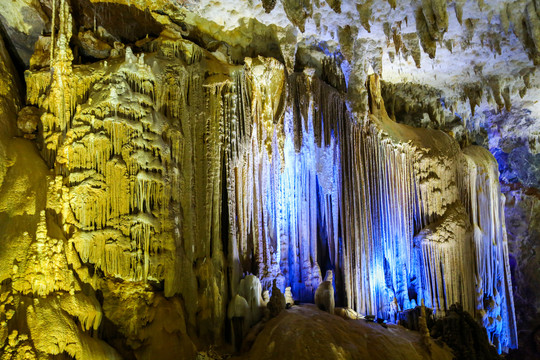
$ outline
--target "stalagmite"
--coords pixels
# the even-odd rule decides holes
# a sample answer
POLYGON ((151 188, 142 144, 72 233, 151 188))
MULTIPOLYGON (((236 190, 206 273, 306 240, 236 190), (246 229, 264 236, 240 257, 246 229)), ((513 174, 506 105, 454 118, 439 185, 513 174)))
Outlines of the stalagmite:
POLYGON ((247 326, 251 326, 258 322, 261 318, 262 296, 262 291, 261 284, 259 280, 255 275, 249 275, 241 280, 238 291, 240 296, 242 296, 246 300, 249 307, 249 312, 241 316, 246 319, 247 326))
POLYGON ((330 314, 334 314, 335 304, 334 295, 333 278, 332 271, 328 270, 324 281, 320 284, 315 293, 315 303, 321 310, 329 312, 330 314))
POLYGON ((239 351, 241 347, 242 341, 249 327, 249 320, 247 320, 249 317, 250 308, 245 298, 237 294, 231 301, 229 304, 228 313, 228 318, 232 321, 233 334, 235 347, 236 351, 239 351))

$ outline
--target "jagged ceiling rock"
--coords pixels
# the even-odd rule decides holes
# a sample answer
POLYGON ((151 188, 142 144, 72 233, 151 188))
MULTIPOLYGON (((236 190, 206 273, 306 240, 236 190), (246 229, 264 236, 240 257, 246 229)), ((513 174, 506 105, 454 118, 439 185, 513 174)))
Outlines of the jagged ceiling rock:
MULTIPOLYGON (((373 71, 380 74, 385 81, 396 83, 406 82, 427 85, 439 90, 447 108, 466 120, 474 115, 476 106, 481 106, 480 112, 488 109, 515 106, 538 114, 538 79, 534 72, 539 58, 538 47, 540 32, 538 3, 530 1, 443 1, 433 0, 413 1, 361 1, 341 3, 337 1, 307 1, 298 2, 245 0, 242 5, 205 0, 195 1, 149 1, 73 0, 75 26, 87 29, 101 28, 108 33, 109 47, 116 40, 132 42, 145 37, 159 34, 162 25, 173 21, 182 25, 188 38, 196 39, 205 47, 212 47, 215 41, 228 43, 227 51, 233 61, 242 61, 243 57, 261 55, 275 57, 285 62, 288 68, 294 68, 293 60, 297 44, 311 37, 324 42, 335 42, 338 46, 332 51, 344 53, 347 65, 358 77, 359 63, 366 74, 373 71), (364 44, 370 40, 374 41, 377 46, 353 45, 357 42, 364 44)), ((18 0, 10 3, 4 14, 14 13, 2 21, 12 42, 27 66, 35 42, 41 33, 48 32, 51 0, 32 1, 18 0), (28 34, 23 41, 15 34, 28 34)), ((355 110, 365 111, 365 106, 358 105, 355 110)), ((93 53, 83 46, 82 54, 93 53)))
MULTIPOLYGON (((533 1, 468 1, 460 0, 448 2, 439 0, 397 1, 303 1, 299 2, 246 0, 241 4, 206 0, 189 1, 103 0, 73 0, 74 24, 89 29, 100 27, 108 32, 110 39, 132 42, 145 37, 159 34, 162 25, 173 21, 182 25, 188 37, 199 40, 207 48, 214 41, 228 43, 233 61, 242 61, 244 56, 265 55, 284 60, 289 68, 293 66, 290 54, 295 45, 283 49, 284 42, 289 45, 294 36, 297 44, 311 37, 323 42, 335 42, 338 46, 334 51, 343 53, 351 68, 358 69, 357 63, 368 63, 366 74, 373 71, 380 74, 385 81, 394 83, 407 82, 428 85, 441 91, 446 106, 464 118, 472 117, 476 105, 485 109, 513 105, 539 114, 537 103, 538 85, 535 69, 539 60, 540 26, 538 3, 533 1), (352 44, 372 39, 377 45, 372 51, 352 44)), ((15 0, 5 8, 3 22, 10 39, 27 65, 35 42, 41 33, 48 32, 51 0, 15 0)))
POLYGON ((274 24, 283 28, 291 23, 299 29, 298 40, 314 36, 321 41, 334 41, 340 44, 341 50, 352 65, 368 57, 372 70, 379 73, 385 81, 397 83, 406 82, 428 85, 441 91, 446 100, 446 104, 465 118, 471 116, 473 111, 469 103, 481 105, 485 108, 500 106, 503 96, 507 97, 509 103, 538 113, 535 94, 527 95, 527 88, 537 88, 538 81, 535 77, 535 65, 538 61, 538 21, 536 3, 526 1, 398 1, 359 1, 342 3, 340 11, 336 11, 323 1, 303 2, 293 17, 288 2, 277 2, 271 12, 266 12, 259 1, 250 1, 239 11, 225 2, 219 3, 203 0, 184 3, 185 8, 213 21, 224 29, 232 29, 239 26, 241 19, 255 18, 264 24, 274 24), (376 51, 349 51, 353 42, 374 39, 381 49, 376 51), (481 91, 473 92, 474 85, 480 87, 481 91))

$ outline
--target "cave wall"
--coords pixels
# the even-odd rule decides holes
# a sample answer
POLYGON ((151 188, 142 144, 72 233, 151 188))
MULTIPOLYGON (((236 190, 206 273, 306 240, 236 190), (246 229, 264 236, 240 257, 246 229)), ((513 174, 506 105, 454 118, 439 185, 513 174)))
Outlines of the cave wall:
MULTIPOLYGON (((501 351, 517 346, 516 323, 534 326, 536 263, 535 257, 537 200, 534 168, 511 168, 523 155, 530 164, 536 160, 536 143, 528 139, 529 149, 521 153, 521 142, 488 144, 498 161, 506 202, 502 198, 496 159, 484 149, 469 145, 478 128, 487 128, 490 142, 493 120, 474 129, 458 126, 434 91, 421 100, 395 99, 399 89, 379 84, 378 76, 365 77, 367 64, 378 73, 382 65, 367 58, 354 62, 326 45, 300 44, 290 50, 291 33, 252 22, 246 27, 274 45, 248 44, 247 35, 200 34, 202 20, 192 28, 162 18, 159 26, 148 19, 153 35, 139 40, 122 38, 126 45, 91 24, 91 15, 115 10, 104 5, 92 13, 90 2, 47 4, 53 33, 40 37, 25 74, 27 112, 38 114, 38 130, 24 139, 15 127, 18 110, 22 107, 12 66, 4 50, 6 132, 0 142, 3 205, 2 306, 8 310, 2 319, 3 356, 52 356, 64 354, 77 358, 153 358, 164 343, 160 359, 175 353, 192 358, 197 350, 227 339, 226 308, 244 274, 253 273, 260 278, 263 289, 270 289, 274 278, 281 290, 290 285, 295 298, 309 303, 326 270, 335 270, 336 301, 360 313, 391 319, 399 311, 415 307, 422 299, 440 315, 456 301, 485 325, 491 342, 501 351), (48 317, 59 319, 53 324, 63 336, 44 335, 48 317), (445 130, 420 129, 396 123, 405 116, 413 124, 445 130), (88 29, 74 32, 73 23, 88 29), (219 39, 231 36, 231 45, 219 39)), ((420 44, 430 57, 448 22, 446 11, 437 6, 415 20, 426 27, 420 44)), ((283 1, 284 12, 301 31, 312 15, 309 7, 297 8, 283 1)), ((373 43, 356 40, 351 47, 371 53, 373 43)), ((137 21, 151 15, 134 10, 130 13, 137 21)), ((468 98, 473 113, 479 98, 468 98)), ((500 106, 504 89, 493 97, 500 106)))

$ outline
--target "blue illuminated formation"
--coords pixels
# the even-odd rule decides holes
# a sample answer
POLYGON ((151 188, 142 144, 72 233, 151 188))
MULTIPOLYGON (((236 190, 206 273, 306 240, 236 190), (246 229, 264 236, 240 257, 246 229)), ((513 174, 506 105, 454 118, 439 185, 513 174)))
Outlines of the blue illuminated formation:
POLYGON ((265 204, 272 248, 275 256, 274 263, 279 265, 278 276, 281 287, 290 286, 297 299, 312 302, 314 292, 321 281, 321 274, 334 267, 338 261, 338 220, 340 187, 339 148, 333 135, 328 145, 323 141, 320 147, 316 145, 311 112, 310 112, 307 129, 303 129, 302 147, 298 153, 295 149, 293 130, 293 117, 291 113, 286 113, 285 126, 286 137, 284 147, 284 164, 275 163, 276 170, 270 177, 269 185, 273 191, 267 191, 265 204))
POLYGON ((327 269, 335 273, 336 305, 349 307, 362 314, 395 321, 398 312, 414 308, 422 303, 434 310, 435 316, 442 316, 452 304, 459 303, 486 326, 490 340, 500 351, 517 346, 517 342, 502 200, 497 177, 497 163, 488 151, 479 147, 471 147, 462 152, 454 140, 442 132, 424 129, 416 129, 395 123, 387 116, 374 84, 371 89, 371 116, 364 121, 353 121, 340 94, 311 75, 293 75, 291 90, 294 105, 285 112, 283 153, 277 157, 280 148, 274 140, 271 160, 263 153, 258 176, 253 197, 261 200, 253 203, 253 233, 259 244, 257 251, 258 275, 266 289, 275 278, 280 289, 290 286, 296 299, 310 302, 327 269))

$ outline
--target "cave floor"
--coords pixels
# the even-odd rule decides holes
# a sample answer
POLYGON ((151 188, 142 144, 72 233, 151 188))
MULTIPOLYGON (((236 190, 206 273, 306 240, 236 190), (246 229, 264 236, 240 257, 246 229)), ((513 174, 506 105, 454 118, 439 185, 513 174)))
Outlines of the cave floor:
POLYGON ((296 359, 369 359, 373 360, 404 359, 432 359, 449 360, 453 358, 451 351, 447 346, 433 340, 429 340, 429 349, 423 343, 420 333, 395 325, 389 324, 387 328, 375 323, 362 320, 355 320, 347 319, 321 311, 315 305, 305 304, 282 311, 280 315, 259 326, 263 329, 254 328, 247 338, 243 346, 255 339, 249 352, 242 354, 231 359, 296 359))

